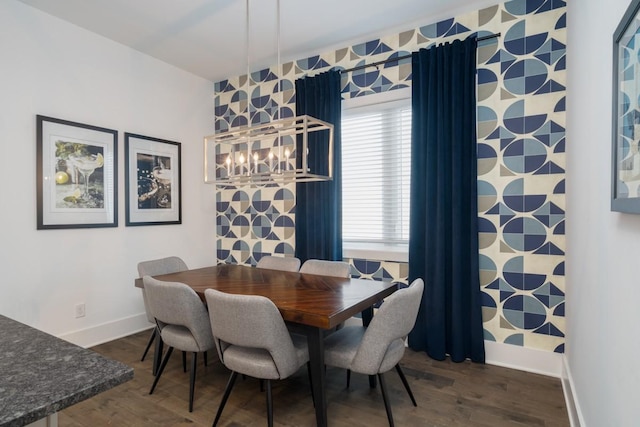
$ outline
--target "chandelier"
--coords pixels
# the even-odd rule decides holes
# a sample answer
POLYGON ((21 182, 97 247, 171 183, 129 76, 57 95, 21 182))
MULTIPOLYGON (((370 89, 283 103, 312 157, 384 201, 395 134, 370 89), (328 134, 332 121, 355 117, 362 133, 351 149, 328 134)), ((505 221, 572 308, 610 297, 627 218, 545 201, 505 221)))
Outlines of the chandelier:
MULTIPOLYGON (((333 125, 308 115, 283 118, 281 112, 284 101, 282 95, 281 74, 278 73, 278 87, 282 98, 278 107, 279 119, 266 123, 240 127, 204 137, 205 182, 225 186, 237 186, 267 184, 283 184, 295 182, 327 181, 333 179, 333 125), (322 153, 322 159, 310 157, 322 153)), ((251 100, 250 89, 249 44, 249 0, 246 1, 247 73, 247 123, 251 123, 250 110, 251 100)), ((277 66, 280 67, 280 0, 277 0, 277 66)))

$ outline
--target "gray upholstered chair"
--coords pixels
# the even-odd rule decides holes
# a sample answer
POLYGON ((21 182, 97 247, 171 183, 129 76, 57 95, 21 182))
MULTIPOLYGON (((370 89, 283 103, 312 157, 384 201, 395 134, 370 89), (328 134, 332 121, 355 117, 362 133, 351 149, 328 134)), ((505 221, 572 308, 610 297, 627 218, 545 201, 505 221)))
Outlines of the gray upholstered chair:
POLYGON ((299 271, 301 261, 297 258, 291 257, 264 256, 257 262, 256 266, 257 268, 277 270, 295 272, 299 271))
POLYGON ((347 326, 327 337, 324 342, 325 350, 325 365, 348 369, 347 388, 349 385, 350 371, 363 374, 374 375, 378 377, 390 427, 394 425, 391 409, 383 374, 395 367, 412 401, 413 405, 417 406, 414 396, 399 364, 405 352, 405 338, 412 329, 415 323, 423 292, 424 284, 422 279, 417 279, 408 287, 397 291, 387 298, 378 310, 368 327, 356 326, 347 326))
MULTIPOLYGON (((151 276, 166 274, 188 270, 186 263, 179 257, 173 256, 164 258, 145 261, 138 263, 138 273, 141 278, 146 275, 151 276)), ((149 350, 159 332, 156 326, 153 329, 141 359, 143 362, 149 350)), ((142 292, 146 316, 149 322, 156 325, 155 319, 149 309, 145 291, 143 287, 142 292)), ((156 352, 158 353, 155 359, 153 370, 154 376, 157 372, 159 364, 160 354, 161 350, 160 345, 156 345, 156 352)), ((155 343, 160 344, 159 340, 155 343)))
POLYGON ((350 277, 350 267, 347 262, 339 261, 331 261, 314 259, 310 259, 305 261, 300 269, 300 273, 322 275, 337 277, 350 277))
POLYGON ((271 380, 284 379, 295 373, 300 367, 308 362, 309 358, 307 343, 304 337, 290 335, 283 319, 274 303, 266 297, 251 295, 241 295, 227 294, 208 288, 205 293, 213 335, 220 359, 225 366, 232 371, 214 421, 213 426, 217 425, 238 373, 260 379, 266 380, 266 390, 268 425, 273 426, 273 416, 271 386, 271 380))
MULTIPOLYGON (((350 278, 350 267, 349 263, 341 261, 333 261, 314 259, 309 259, 303 263, 303 264, 299 271, 300 273, 321 275, 328 276, 350 278)), ((344 322, 337 325, 335 329, 339 330, 344 327, 345 323, 344 322)))
POLYGON ((149 276, 144 276, 143 280, 150 308, 159 326, 161 338, 169 347, 162 361, 149 393, 152 394, 157 384, 174 348, 192 353, 191 360, 189 406, 189 411, 193 411, 193 400, 197 359, 197 354, 214 348, 215 344, 212 334, 206 307, 193 289, 183 283, 159 281, 149 276))

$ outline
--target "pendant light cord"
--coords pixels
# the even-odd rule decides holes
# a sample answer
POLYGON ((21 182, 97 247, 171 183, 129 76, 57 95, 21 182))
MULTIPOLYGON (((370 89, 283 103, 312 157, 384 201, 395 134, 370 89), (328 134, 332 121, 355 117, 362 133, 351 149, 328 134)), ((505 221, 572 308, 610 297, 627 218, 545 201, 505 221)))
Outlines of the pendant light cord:
POLYGON ((283 68, 281 64, 280 49, 280 44, 281 40, 280 29, 281 28, 280 21, 281 16, 280 7, 280 0, 277 0, 277 18, 276 22, 277 28, 277 56, 278 78, 278 89, 280 93, 280 103, 278 107, 278 119, 282 119, 282 105, 284 102, 284 97, 282 83, 282 78, 283 68))
POLYGON ((246 0, 246 33, 247 55, 247 80, 246 84, 247 90, 246 94, 247 96, 247 126, 250 126, 250 30, 250 19, 249 14, 250 0, 246 0))

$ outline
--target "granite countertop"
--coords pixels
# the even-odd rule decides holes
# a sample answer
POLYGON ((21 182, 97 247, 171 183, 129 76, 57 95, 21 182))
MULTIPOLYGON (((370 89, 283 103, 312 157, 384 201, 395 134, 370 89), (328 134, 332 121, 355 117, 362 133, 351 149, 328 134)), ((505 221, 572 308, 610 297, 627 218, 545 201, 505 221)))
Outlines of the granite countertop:
POLYGON ((65 408, 116 386, 133 378, 133 368, 100 355, 8 318, 0 315, 0 427, 22 426, 46 417, 65 408))

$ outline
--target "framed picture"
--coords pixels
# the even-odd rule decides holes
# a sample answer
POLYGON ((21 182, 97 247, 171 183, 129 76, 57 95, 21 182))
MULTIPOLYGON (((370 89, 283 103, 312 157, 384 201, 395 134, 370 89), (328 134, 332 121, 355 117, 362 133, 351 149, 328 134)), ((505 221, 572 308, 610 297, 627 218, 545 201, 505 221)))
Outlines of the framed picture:
POLYGON ((55 229, 109 227, 118 227, 117 210, 117 131, 75 122, 37 115, 36 119, 37 129, 36 171, 37 179, 37 229, 55 229))
POLYGON ((640 213, 640 55, 640 0, 633 0, 626 11, 613 36, 613 94, 612 177, 612 187, 611 210, 630 213, 640 213))
POLYGON ((126 226, 134 226, 175 224, 181 224, 181 143, 170 141, 129 133, 125 133, 125 156, 126 226))

